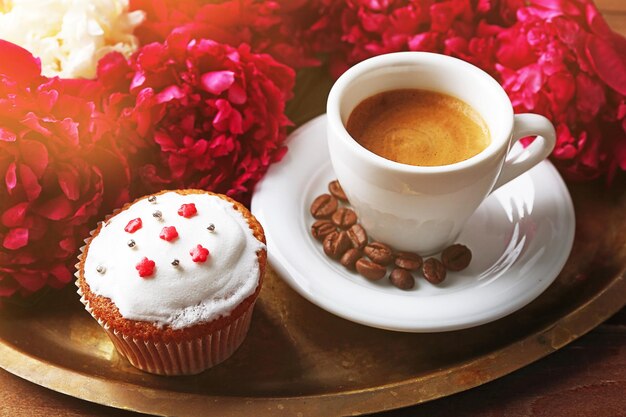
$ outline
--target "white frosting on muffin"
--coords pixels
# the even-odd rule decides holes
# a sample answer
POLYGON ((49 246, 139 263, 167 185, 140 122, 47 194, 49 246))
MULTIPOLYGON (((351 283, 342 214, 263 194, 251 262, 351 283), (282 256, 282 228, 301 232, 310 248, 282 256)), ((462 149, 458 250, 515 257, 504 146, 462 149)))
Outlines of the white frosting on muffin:
POLYGON ((154 197, 152 202, 146 198, 138 201, 108 220, 89 244, 84 266, 84 277, 93 293, 110 298, 125 319, 152 322, 160 326, 168 325, 175 329, 180 329, 228 315, 240 302, 254 293, 259 282, 259 268, 257 252, 266 246, 256 239, 245 218, 227 201, 209 194, 182 194, 172 191, 154 197), (178 213, 183 204, 193 204, 197 212, 191 215, 192 209, 184 216, 178 213), (128 225, 133 219, 141 219, 141 227, 134 231, 128 225), (165 227, 169 228, 169 241, 159 237, 165 227), (204 261, 202 255, 205 248, 210 252, 204 261), (144 258, 148 259, 143 262, 142 277, 138 268, 144 258), (179 236, 172 239, 172 225, 179 236), (150 269, 150 261, 154 261, 154 269, 150 269), (195 249, 195 260, 190 252, 195 249), (198 257, 198 244, 201 248, 198 257))

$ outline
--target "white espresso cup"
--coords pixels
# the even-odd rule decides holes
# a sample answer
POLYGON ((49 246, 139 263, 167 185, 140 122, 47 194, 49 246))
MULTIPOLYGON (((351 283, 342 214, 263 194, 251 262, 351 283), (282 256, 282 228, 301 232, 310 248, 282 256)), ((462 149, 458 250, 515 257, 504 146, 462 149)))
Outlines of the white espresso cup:
POLYGON ((330 156, 336 176, 370 237, 390 245, 396 249, 428 255, 439 252, 456 240, 466 221, 491 192, 530 169, 549 155, 555 146, 555 129, 547 118, 534 114, 514 114, 510 100, 501 86, 487 73, 464 61, 444 55, 422 52, 401 52, 378 56, 359 63, 348 70, 334 83, 327 101, 327 134, 330 156), (351 112, 365 99, 379 93, 397 89, 421 89, 447 94, 466 102, 481 115, 489 128, 491 143, 480 153, 464 161, 442 166, 413 166, 386 159, 364 148, 349 135, 345 127, 351 112), (526 136, 539 136, 532 144, 516 157, 507 157, 513 143, 526 136))

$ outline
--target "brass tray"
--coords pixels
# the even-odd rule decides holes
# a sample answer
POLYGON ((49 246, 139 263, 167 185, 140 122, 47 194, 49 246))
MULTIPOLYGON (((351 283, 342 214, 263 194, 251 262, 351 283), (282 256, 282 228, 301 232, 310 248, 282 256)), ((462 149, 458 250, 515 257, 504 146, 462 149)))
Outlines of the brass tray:
MULTIPOLYGON (((626 304, 626 184, 621 176, 611 190, 600 183, 570 186, 577 218, 575 243, 570 258, 556 281, 535 301, 510 316, 482 326, 454 332, 423 334, 398 333, 365 327, 336 317, 311 304, 288 287, 271 269, 257 305, 248 337, 240 349, 228 361, 200 375, 187 377, 159 377, 137 371, 117 355, 111 343, 97 324, 84 310, 72 288, 49 295, 35 308, 11 306, 0 310, 0 366, 21 377, 54 390, 100 404, 152 414, 180 416, 192 416, 206 413, 223 416, 288 416, 343 415, 381 411, 424 402, 474 387, 520 368, 560 348, 595 327, 626 304)), ((291 111, 299 124, 321 112, 325 91, 318 86, 325 81, 307 73, 299 79, 298 99, 291 103, 291 111)))

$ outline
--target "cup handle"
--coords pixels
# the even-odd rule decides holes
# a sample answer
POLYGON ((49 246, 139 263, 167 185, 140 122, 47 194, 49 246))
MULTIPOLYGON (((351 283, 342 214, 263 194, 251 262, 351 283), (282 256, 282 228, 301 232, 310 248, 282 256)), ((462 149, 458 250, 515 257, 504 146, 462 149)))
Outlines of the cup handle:
POLYGON ((512 136, 513 140, 511 146, 522 138, 529 136, 537 136, 533 143, 517 156, 512 158, 507 158, 501 171, 500 175, 491 192, 527 171, 549 156, 555 146, 556 139, 556 135, 554 127, 550 121, 545 117, 537 114, 526 113, 514 115, 514 124, 512 136))

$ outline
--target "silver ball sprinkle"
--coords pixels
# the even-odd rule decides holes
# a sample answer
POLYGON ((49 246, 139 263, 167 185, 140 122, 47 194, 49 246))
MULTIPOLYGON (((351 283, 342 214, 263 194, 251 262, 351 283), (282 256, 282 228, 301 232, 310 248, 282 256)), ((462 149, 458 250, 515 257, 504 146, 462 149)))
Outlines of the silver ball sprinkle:
POLYGON ((156 196, 152 195, 153 196, 148 197, 148 201, 153 204, 156 203, 157 199, 156 196))
POLYGON ((132 248, 136 246, 136 242, 132 239, 130 239, 127 243, 128 247, 132 248))
POLYGON ((96 271, 100 274, 104 274, 106 272, 106 268, 104 266, 100 265, 99 264, 96 268, 96 271))
POLYGON ((157 210, 152 213, 152 215, 153 217, 160 220, 162 217, 162 212, 158 210, 157 210))
POLYGON ((215 226, 212 222, 207 228, 208 231, 213 232, 215 231, 215 226))
POLYGON ((178 259, 173 259, 171 263, 171 265, 176 267, 177 266, 181 263, 180 262, 178 259))

